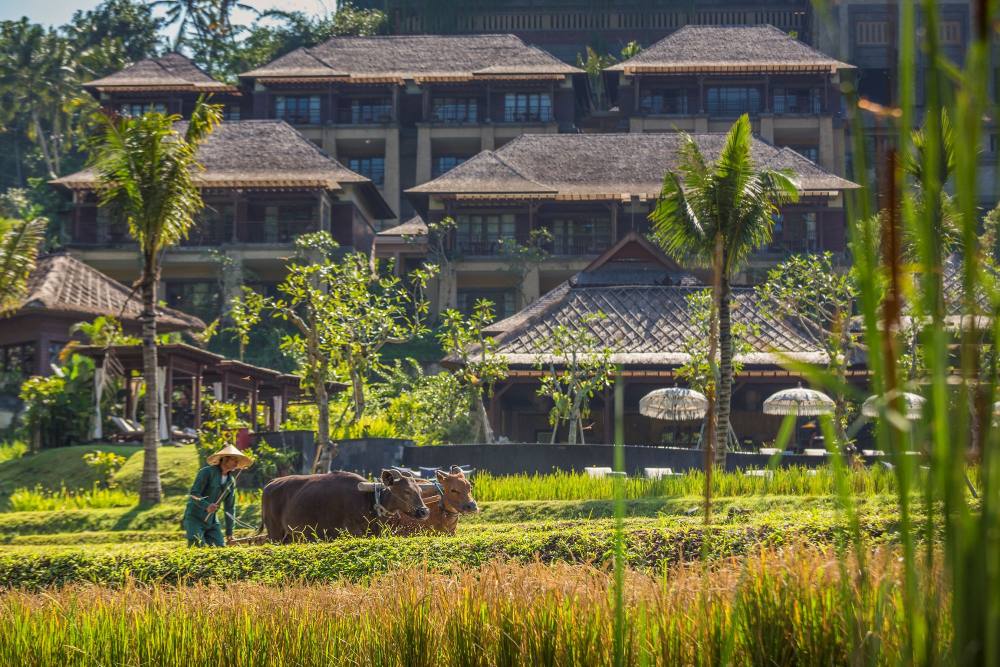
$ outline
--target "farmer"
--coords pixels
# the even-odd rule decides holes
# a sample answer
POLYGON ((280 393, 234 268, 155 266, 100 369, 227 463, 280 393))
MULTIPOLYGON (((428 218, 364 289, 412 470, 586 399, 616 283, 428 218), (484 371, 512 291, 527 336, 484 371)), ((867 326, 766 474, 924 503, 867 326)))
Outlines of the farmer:
POLYGON ((217 516, 220 505, 225 509, 225 535, 227 539, 232 538, 235 510, 235 471, 245 469, 251 465, 252 460, 233 445, 228 445, 221 450, 207 457, 207 465, 198 472, 190 492, 182 523, 186 534, 189 546, 226 546, 217 516))

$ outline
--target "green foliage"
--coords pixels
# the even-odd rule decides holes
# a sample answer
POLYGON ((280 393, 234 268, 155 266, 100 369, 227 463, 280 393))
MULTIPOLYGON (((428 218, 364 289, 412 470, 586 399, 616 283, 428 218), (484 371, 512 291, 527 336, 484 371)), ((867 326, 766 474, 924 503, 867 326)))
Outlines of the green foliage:
MULTIPOLYGON (((163 494, 168 497, 186 494, 199 468, 198 452, 193 444, 176 447, 160 447, 158 453, 159 470, 163 494)), ((118 488, 131 492, 139 491, 143 467, 143 452, 131 446, 121 453, 128 456, 126 463, 113 478, 118 488)))
POLYGON ((106 488, 111 488, 116 485, 115 476, 126 462, 126 457, 110 451, 94 450, 83 455, 83 459, 85 463, 96 471, 106 488))
MULTIPOLYGON (((709 340, 711 321, 712 294, 710 288, 690 293, 686 298, 687 310, 694 333, 682 341, 682 350, 690 358, 677 369, 676 376, 691 388, 706 394, 715 383, 714 369, 719 367, 719 355, 716 349, 716 360, 709 360, 709 340)), ((748 338, 755 333, 750 326, 741 322, 734 322, 732 330, 734 355, 745 355, 753 350, 748 338)), ((735 357, 733 363, 733 372, 736 376, 741 372, 743 364, 735 357)))
POLYGON ((23 421, 30 438, 36 433, 41 447, 61 447, 88 440, 93 408, 93 383, 94 365, 91 359, 74 354, 67 364, 57 367, 51 376, 34 376, 25 381, 21 388, 20 397, 25 403, 23 421))
POLYGON ((0 464, 18 459, 25 455, 29 450, 28 444, 23 440, 14 440, 0 443, 0 464))
POLYGON ((70 335, 82 335, 88 345, 107 347, 114 345, 138 345, 141 340, 137 337, 125 335, 120 322, 117 318, 109 315, 105 316, 101 315, 90 322, 79 322, 70 327, 70 335))
POLYGON ((250 342, 250 335, 253 330, 261 321, 261 313, 264 307, 264 297, 258 292, 244 285, 241 291, 241 296, 231 302, 228 316, 232 323, 226 330, 232 333, 239 345, 239 360, 244 360, 247 346, 250 342))
POLYGON ((48 222, 44 217, 25 220, 16 220, 0 218, 0 318, 19 308, 24 297, 28 278, 34 268, 39 249, 43 239, 48 222))
POLYGON ((121 507, 129 507, 137 503, 138 495, 119 489, 96 484, 89 490, 70 491, 64 486, 57 491, 49 491, 37 484, 33 489, 18 488, 9 496, 8 503, 11 512, 56 511, 82 509, 101 509, 121 507))
MULTIPOLYGON (((203 421, 196 444, 199 465, 204 465, 208 456, 230 444, 234 444, 237 431, 241 428, 250 428, 246 405, 236 404, 206 399, 203 406, 208 417, 203 421)), ((253 465, 241 474, 240 485, 253 485, 262 486, 273 478, 292 473, 297 452, 288 451, 272 447, 264 440, 260 440, 244 453, 253 459, 253 465)))
POLYGON ((610 386, 615 370, 611 362, 611 350, 600 345, 600 341, 589 327, 606 316, 602 313, 587 314, 572 325, 558 325, 552 328, 547 339, 539 342, 537 368, 543 372, 537 394, 552 400, 553 406, 549 414, 549 423, 553 427, 552 440, 554 444, 561 422, 568 425, 568 444, 576 444, 577 431, 583 443, 583 420, 590 416, 590 402, 597 393, 610 386))
POLYGON ((411 360, 412 375, 406 375, 404 387, 389 400, 384 409, 385 417, 395 425, 401 436, 411 439, 418 445, 428 445, 467 442, 471 441, 475 436, 472 418, 469 408, 469 392, 455 373, 444 371, 429 375, 424 373, 420 366, 411 360))

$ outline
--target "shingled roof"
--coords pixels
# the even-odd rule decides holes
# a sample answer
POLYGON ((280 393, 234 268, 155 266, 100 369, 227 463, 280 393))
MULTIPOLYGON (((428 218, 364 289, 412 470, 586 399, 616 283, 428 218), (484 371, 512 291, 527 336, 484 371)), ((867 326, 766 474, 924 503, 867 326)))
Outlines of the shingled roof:
MULTIPOLYGON (((79 317, 81 321, 99 316, 113 316, 125 323, 137 323, 142 309, 139 294, 86 264, 67 254, 54 254, 40 259, 28 280, 26 297, 13 316, 42 312, 79 317)), ((161 331, 200 330, 205 328, 205 323, 198 318, 174 309, 160 306, 157 310, 157 324, 161 331)))
MULTIPOLYGON (((640 366, 674 367, 685 363, 690 358, 683 350, 684 341, 701 333, 693 324, 686 297, 706 287, 693 285, 693 276, 677 271, 676 264, 658 252, 641 252, 649 243, 632 233, 581 272, 518 313, 490 326, 486 332, 495 337, 498 352, 513 367, 532 367, 540 360, 547 361, 555 326, 579 326, 586 316, 604 314, 583 324, 603 347, 610 349, 612 363, 633 367, 640 366)), ((734 321, 749 324, 751 353, 737 356, 747 366, 777 366, 787 359, 813 363, 825 363, 826 357, 823 351, 801 336, 791 325, 764 315, 758 308, 752 288, 734 288, 734 321)))
MULTIPOLYGON (((627 199, 634 196, 654 199, 660 194, 664 172, 676 168, 678 153, 685 136, 679 133, 647 134, 524 134, 495 151, 483 151, 432 181, 407 190, 410 196, 439 195, 467 196, 472 198, 499 194, 540 199, 627 199)), ((759 168, 788 169, 794 173, 803 192, 833 192, 856 188, 855 184, 828 172, 803 156, 788 148, 778 148, 754 136, 751 150, 752 158, 759 168)), ((708 159, 714 159, 721 153, 726 135, 722 133, 690 134, 708 159)))
POLYGON ((484 34, 480 35, 405 35, 358 37, 334 37, 317 46, 299 48, 257 69, 241 74, 245 78, 268 79, 342 80, 346 81, 401 83, 405 80, 427 81, 458 81, 478 79, 541 78, 560 79, 583 71, 564 63, 545 51, 526 44, 518 37, 508 34, 484 34))
MULTIPOLYGON (((219 125, 199 148, 197 158, 205 169, 196 174, 196 181, 204 188, 281 188, 341 190, 348 184, 354 184, 366 191, 378 218, 392 218, 396 216, 370 179, 346 168, 285 122, 278 120, 247 120, 226 122, 219 125)), ((91 189, 97 186, 97 175, 95 169, 90 168, 53 180, 54 184, 73 189, 91 189)), ((182 133, 187 125, 182 122, 176 128, 182 133)))
POLYGON ((639 73, 687 73, 717 71, 732 72, 835 72, 842 69, 853 69, 853 66, 839 61, 805 44, 774 26, 702 26, 688 25, 643 50, 634 57, 609 67, 605 71, 619 71, 628 75, 639 73))
POLYGON ((238 88, 215 80, 182 54, 171 52, 161 57, 142 60, 108 76, 83 84, 84 88, 102 91, 154 90, 166 91, 217 92, 237 92, 238 88))

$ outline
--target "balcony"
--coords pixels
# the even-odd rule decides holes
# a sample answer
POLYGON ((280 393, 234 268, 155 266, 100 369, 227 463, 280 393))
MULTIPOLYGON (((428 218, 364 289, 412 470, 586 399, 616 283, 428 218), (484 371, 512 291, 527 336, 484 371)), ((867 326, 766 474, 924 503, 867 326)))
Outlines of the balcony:
POLYGON ((393 122, 394 118, 393 110, 391 104, 376 104, 348 107, 341 107, 336 110, 335 117, 335 123, 341 125, 370 125, 385 124, 393 122))
MULTIPOLYGON (((256 244, 291 245, 302 234, 318 231, 320 225, 314 220, 286 220, 244 221, 237 222, 235 238, 232 232, 232 222, 196 225, 190 231, 187 238, 181 241, 179 245, 186 248, 196 248, 215 247, 227 244, 256 244)), ((70 241, 70 245, 77 247, 112 248, 116 247, 133 246, 134 242, 128 234, 121 229, 116 227, 108 229, 82 228, 75 231, 70 241)))

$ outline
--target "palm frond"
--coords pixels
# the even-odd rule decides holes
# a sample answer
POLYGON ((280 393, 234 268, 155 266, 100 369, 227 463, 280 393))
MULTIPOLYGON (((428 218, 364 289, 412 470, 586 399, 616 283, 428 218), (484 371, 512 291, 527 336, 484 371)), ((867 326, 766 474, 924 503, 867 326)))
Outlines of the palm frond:
POLYGON ((0 238, 0 316, 6 315, 19 308, 24 297, 28 278, 34 269, 39 249, 43 240, 48 221, 44 218, 37 218, 32 220, 7 222, 6 230, 0 238))
POLYGON ((697 263, 703 263, 710 259, 712 248, 712 237, 705 228, 697 213, 697 208, 689 201, 679 176, 671 172, 666 172, 660 196, 649 218, 652 223, 652 233, 657 242, 669 253, 682 261, 697 263))

